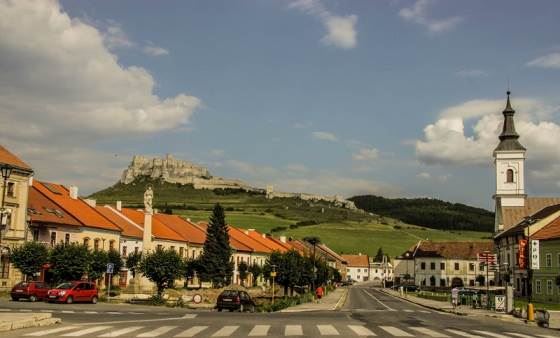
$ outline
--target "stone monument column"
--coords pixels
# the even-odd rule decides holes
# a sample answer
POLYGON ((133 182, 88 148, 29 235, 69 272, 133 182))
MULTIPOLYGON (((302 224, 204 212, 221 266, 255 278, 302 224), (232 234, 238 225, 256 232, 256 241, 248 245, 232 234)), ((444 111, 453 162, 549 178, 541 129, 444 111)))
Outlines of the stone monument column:
POLYGON ((153 205, 153 191, 150 185, 148 187, 144 194, 144 204, 145 208, 144 213, 144 220, 143 243, 143 251, 145 254, 152 250, 152 227, 153 205))

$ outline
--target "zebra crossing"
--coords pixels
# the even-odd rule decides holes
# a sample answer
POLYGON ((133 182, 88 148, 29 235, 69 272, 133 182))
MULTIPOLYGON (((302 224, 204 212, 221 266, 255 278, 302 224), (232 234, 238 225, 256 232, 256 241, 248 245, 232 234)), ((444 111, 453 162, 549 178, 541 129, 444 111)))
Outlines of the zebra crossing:
POLYGON ((213 327, 206 325, 193 325, 188 327, 168 325, 156 327, 149 327, 138 325, 123 327, 115 327, 108 325, 86 326, 73 325, 54 328, 44 329, 24 334, 27 337, 98 337, 102 338, 113 337, 125 337, 150 338, 157 337, 166 338, 175 337, 179 338, 192 337, 261 337, 274 336, 297 337, 324 336, 355 337, 425 337, 444 338, 459 337, 482 338, 514 338, 518 337, 533 338, 552 338, 556 336, 539 334, 530 335, 513 332, 493 332, 481 330, 468 330, 453 328, 433 328, 421 326, 415 326, 399 327, 387 325, 381 325, 375 328, 367 327, 363 325, 339 325, 327 324, 307 325, 289 324, 276 326, 261 324, 257 325, 228 325, 213 327))

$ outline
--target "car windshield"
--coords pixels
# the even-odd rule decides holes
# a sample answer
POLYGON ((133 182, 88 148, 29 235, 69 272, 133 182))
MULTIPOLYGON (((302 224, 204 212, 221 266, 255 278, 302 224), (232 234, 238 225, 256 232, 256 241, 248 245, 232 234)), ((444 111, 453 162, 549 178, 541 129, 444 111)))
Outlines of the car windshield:
POLYGON ((23 288, 28 286, 28 283, 26 282, 21 282, 17 284, 16 287, 23 287, 23 288))
POLYGON ((76 284, 67 282, 65 283, 60 284, 55 288, 58 289, 69 289, 71 288, 76 284))
POLYGON ((238 292, 233 290, 227 290, 223 291, 221 295, 224 297, 234 297, 238 295, 238 292))

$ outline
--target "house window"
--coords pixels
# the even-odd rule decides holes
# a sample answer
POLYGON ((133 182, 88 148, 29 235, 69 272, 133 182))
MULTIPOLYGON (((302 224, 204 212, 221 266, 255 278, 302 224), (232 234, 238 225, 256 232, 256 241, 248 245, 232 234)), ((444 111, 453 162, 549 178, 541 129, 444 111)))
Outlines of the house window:
POLYGON ((157 246, 157 250, 162 250, 163 248, 162 244, 158 244, 157 246))
POLYGON ((506 173, 506 183, 514 183, 514 173, 513 169, 508 169, 506 173))
POLYGON ((435 262, 431 262, 430 264, 430 268, 431 270, 435 270, 436 266, 435 262))
MULTIPOLYGON (((32 232, 33 241, 38 241, 39 239, 39 229, 33 229, 32 232)), ((559 258, 560 260, 560 255, 559 258)))
POLYGON ((172 246, 170 247, 171 251, 175 251, 175 246, 172 246))
POLYGON ((179 248, 179 253, 180 257, 183 257, 184 253, 184 248, 182 247, 179 248))
POLYGON ((195 251, 193 248, 192 253, 192 257, 194 260, 195 256, 195 251))
POLYGON ((51 246, 55 246, 56 244, 56 232, 52 231, 54 232, 51 232, 50 242, 51 246))
POLYGON ((485 267, 485 264, 484 263, 480 263, 479 265, 479 269, 480 271, 484 271, 485 267))
POLYGON ((89 238, 84 238, 83 241, 83 245, 87 247, 89 247, 89 238))
POLYGON ((115 241, 114 240, 110 240, 109 245, 109 249, 110 251, 114 250, 114 245, 115 241))
POLYGON ((547 280, 547 293, 548 295, 552 295, 553 293, 553 281, 551 280, 547 280))
POLYGON ((469 263, 469 271, 475 271, 475 264, 473 263, 469 263))
POLYGON ((139 247, 135 247, 134 249, 134 253, 137 254, 138 254, 139 250, 139 247))
POLYGON ((552 267, 552 254, 548 253, 547 255, 546 253, 546 265, 544 266, 548 267, 552 267))
POLYGON ((99 244, 100 240, 99 239, 95 239, 94 242, 94 249, 96 252, 99 248, 99 244))
POLYGON ((541 280, 536 280, 536 284, 535 289, 536 287, 536 292, 537 294, 541 294, 541 280))
POLYGON ((446 280, 442 278, 441 280, 440 278, 440 285, 441 287, 445 287, 446 285, 446 280))
POLYGON ((469 282, 469 286, 475 286, 475 280, 474 279, 470 279, 469 282))
POLYGON ((122 256, 126 257, 127 255, 127 246, 122 246, 122 256))
POLYGON ((421 264, 421 270, 425 270, 426 268, 426 264, 427 263, 423 262, 421 264))
POLYGON ((359 274, 361 271, 361 269, 358 268, 357 271, 359 274))
POLYGON ((9 264, 10 266, 9 256, 5 255, 0 257, 0 278, 4 279, 8 279, 9 277, 9 264))
POLYGON ((455 264, 454 262, 454 269, 456 270, 460 270, 460 265, 457 261, 455 264))
POLYGON ((66 233, 68 234, 65 234, 65 243, 66 245, 70 244, 70 234, 66 233))
POLYGON ((445 270, 445 264, 446 263, 442 262, 440 264, 440 270, 445 270))
POLYGON ((11 197, 15 197, 15 183, 11 182, 9 182, 7 186, 7 196, 11 197))

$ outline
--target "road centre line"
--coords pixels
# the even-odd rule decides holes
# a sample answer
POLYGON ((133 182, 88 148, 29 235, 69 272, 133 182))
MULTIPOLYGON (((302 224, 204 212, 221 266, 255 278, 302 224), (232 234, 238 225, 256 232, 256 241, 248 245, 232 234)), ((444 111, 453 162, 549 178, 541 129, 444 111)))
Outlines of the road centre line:
POLYGON ((386 308, 387 310, 392 311, 398 311, 394 309, 393 309, 384 303, 382 302, 376 297, 368 291, 364 289, 363 290, 363 291, 375 300, 380 304, 386 308))

